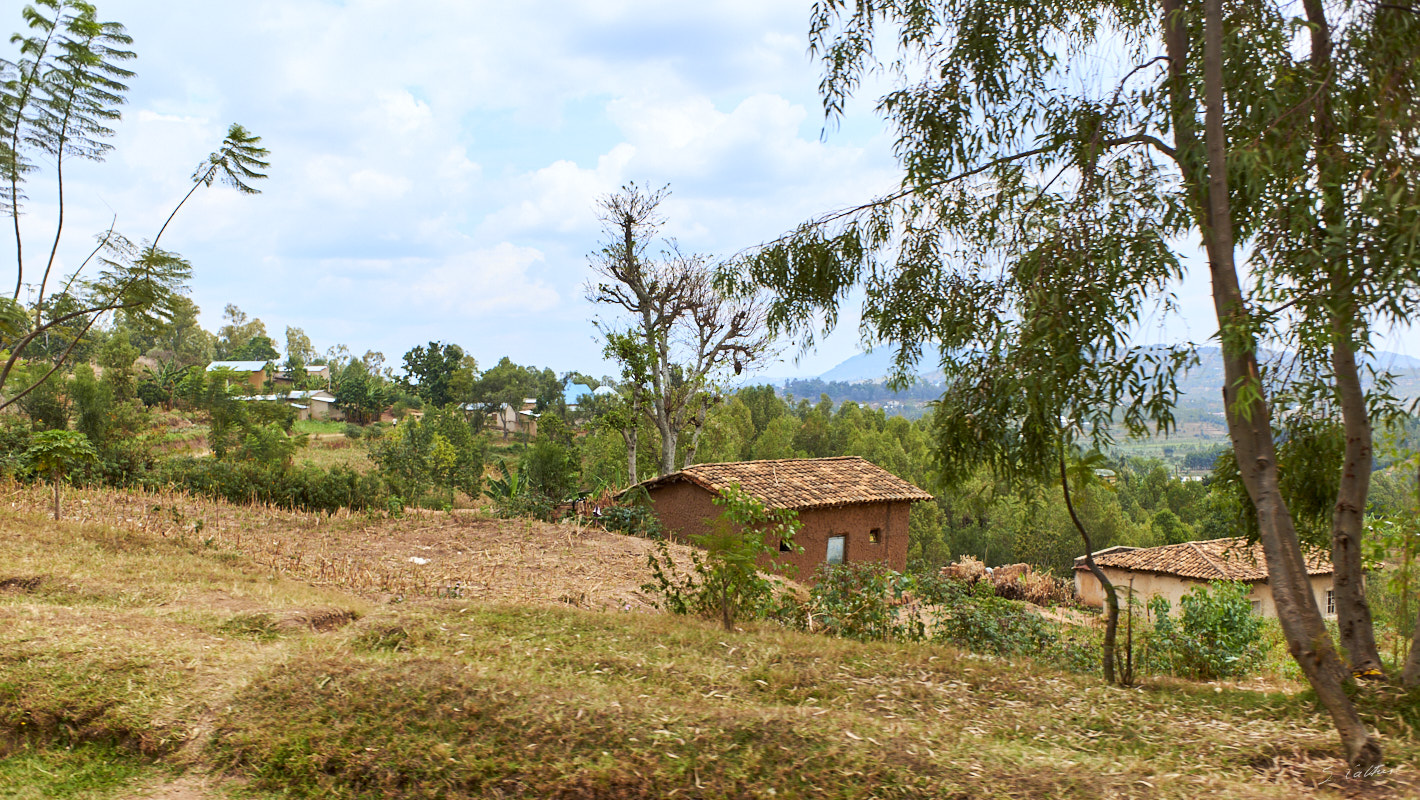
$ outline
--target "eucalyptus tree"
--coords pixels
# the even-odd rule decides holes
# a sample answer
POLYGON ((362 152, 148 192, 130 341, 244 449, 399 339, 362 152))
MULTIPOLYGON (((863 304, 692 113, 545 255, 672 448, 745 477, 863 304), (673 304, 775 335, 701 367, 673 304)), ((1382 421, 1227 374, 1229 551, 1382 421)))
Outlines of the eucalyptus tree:
POLYGON ((1363 357, 1371 353, 1370 332, 1373 326, 1409 322, 1420 299, 1420 113, 1420 72, 1414 61, 1420 46, 1420 18, 1408 2, 1352 8, 1304 0, 1307 58, 1287 67, 1287 81, 1279 81, 1279 100, 1295 112, 1276 118, 1277 141, 1259 155, 1266 157, 1255 241, 1262 258, 1253 260, 1261 278, 1258 294, 1273 306, 1289 310, 1276 321, 1288 328, 1307 364, 1302 372, 1314 378, 1298 392, 1300 412, 1340 416, 1345 451, 1337 464, 1330 514, 1331 553, 1335 571, 1334 591, 1340 639, 1357 674, 1379 674, 1381 664, 1363 584, 1361 540, 1372 465, 1374 416, 1399 416, 1394 399, 1388 396, 1386 375, 1375 375, 1368 393, 1362 379, 1363 357))
POLYGON ((619 308, 631 318, 630 322, 598 322, 598 327, 608 344, 607 353, 640 378, 644 373, 646 402, 640 406, 660 434, 659 475, 676 471, 681 433, 692 428, 695 443, 707 417, 707 403, 719 394, 717 384, 767 361, 774 341, 767 333, 764 303, 753 291, 731 297, 713 285, 713 271, 706 257, 680 253, 672 242, 658 258, 650 254, 664 220, 658 207, 668 194, 665 188, 649 193, 630 183, 618 193, 601 198, 598 214, 608 239, 602 249, 591 256, 591 266, 597 277, 586 285, 586 296, 591 303, 619 308), (623 355, 645 361, 633 367, 621 359, 623 355))
POLYGON ((82 337, 105 314, 122 311, 134 318, 172 316, 170 307, 190 275, 191 266, 177 254, 159 248, 163 232, 196 189, 219 181, 244 193, 256 193, 253 183, 264 177, 266 150, 260 146, 260 139, 233 123, 221 144, 192 174, 192 185, 150 242, 134 243, 110 227, 57 293, 70 299, 61 313, 44 316, 64 229, 64 166, 73 158, 101 161, 111 151, 112 124, 118 122, 132 72, 122 65, 136 56, 128 47, 132 41, 120 23, 99 21, 94 4, 71 0, 39 0, 21 10, 26 32, 14 34, 10 42, 19 46, 16 60, 0 59, 0 210, 10 218, 14 232, 16 279, 13 296, 0 299, 0 342, 8 359, 0 369, 0 409, 33 391, 36 382, 17 392, 3 393, 6 381, 30 344, 53 331, 65 331, 71 341, 38 382, 43 382, 62 366, 82 337), (54 232, 46 257, 38 267, 38 293, 27 310, 19 301, 28 263, 20 224, 26 183, 38 170, 38 162, 53 164, 57 203, 54 232), (81 279, 80 274, 96 259, 103 269, 93 278, 81 279), (65 327, 81 322, 77 332, 65 327))
POLYGON ((1166 312, 1182 263, 1172 244, 1187 233, 1197 234, 1206 252, 1223 355, 1227 422, 1243 484, 1254 507, 1279 617, 1290 651, 1334 720, 1352 765, 1374 766, 1381 754, 1344 690, 1347 674, 1314 600, 1293 521, 1280 491, 1270 404, 1262 383, 1257 352, 1271 309, 1243 291, 1236 252, 1257 232, 1271 153, 1289 144, 1278 120, 1313 109, 1281 105, 1281 83, 1295 73, 1290 23, 1279 4, 1212 0, 1160 0, 1156 3, 1065 0, 888 0, 878 3, 823 0, 811 15, 811 47, 824 61, 823 99, 830 118, 840 114, 870 71, 898 80, 877 105, 894 130, 904 174, 900 190, 862 206, 817 218, 758 250, 728 283, 768 287, 777 294, 768 319, 777 327, 796 331, 805 345, 836 322, 839 307, 855 285, 865 287, 864 325, 879 339, 897 344, 899 372, 906 373, 928 342, 941 344, 949 387, 938 415, 939 455, 949 476, 959 464, 985 457, 1011 469, 1039 469, 1075 438, 1106 445, 1117 417, 1132 431, 1173 425, 1174 377, 1191 359, 1187 347, 1142 347, 1131 335, 1149 313, 1166 312), (895 42, 894 56, 879 58, 883 42, 895 42))

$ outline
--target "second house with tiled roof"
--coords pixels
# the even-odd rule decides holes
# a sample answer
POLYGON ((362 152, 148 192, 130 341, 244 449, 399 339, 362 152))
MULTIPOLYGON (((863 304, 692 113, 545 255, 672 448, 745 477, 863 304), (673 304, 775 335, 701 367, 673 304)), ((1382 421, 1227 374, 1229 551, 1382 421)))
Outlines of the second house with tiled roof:
MULTIPOLYGON (((1176 609, 1184 594, 1201 584, 1216 581, 1235 581, 1250 585, 1249 599, 1256 614, 1275 618, 1276 612, 1261 544, 1239 537, 1199 541, 1148 548, 1114 547, 1094 553, 1095 562, 1119 591, 1122 600, 1132 583, 1135 597, 1142 602, 1161 595, 1176 609)), ((1333 567, 1325 551, 1304 546, 1308 576, 1319 609, 1328 617, 1334 616, 1333 567)), ((1075 584, 1077 593, 1085 604, 1103 608, 1104 594, 1099 583, 1087 569, 1082 555, 1075 561, 1075 584)))
POLYGON ((708 532, 722 510, 712 503, 721 491, 734 484, 769 507, 796 511, 802 526, 795 539, 799 553, 781 547, 779 562, 796 566, 798 580, 812 581, 820 565, 853 562, 880 562, 897 571, 905 569, 908 547, 908 523, 911 503, 932 500, 931 494, 859 457, 771 460, 694 465, 638 485, 648 492, 653 509, 666 531, 680 540, 708 532))

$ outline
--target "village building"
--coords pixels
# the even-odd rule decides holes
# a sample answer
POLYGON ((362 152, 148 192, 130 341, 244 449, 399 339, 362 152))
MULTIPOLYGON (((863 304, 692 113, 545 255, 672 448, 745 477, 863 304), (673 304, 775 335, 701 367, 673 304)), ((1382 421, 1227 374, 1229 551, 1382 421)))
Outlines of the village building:
POLYGON ((796 510, 802 527, 793 541, 803 550, 793 553, 781 543, 777 563, 794 565, 799 580, 811 580, 820 565, 853 562, 878 562, 900 572, 906 568, 910 504, 933 499, 931 494, 860 457, 772 460, 694 465, 638 485, 647 491, 653 510, 668 533, 680 539, 709 532, 722 510, 711 502, 733 484, 771 508, 796 510))
MULTIPOLYGON (((1255 614, 1275 618, 1277 614, 1261 543, 1249 544, 1245 538, 1238 537, 1184 543, 1150 548, 1114 547, 1094 552, 1095 562, 1115 586, 1123 603, 1132 584, 1135 598, 1144 603, 1157 596, 1163 597, 1176 609, 1181 598, 1196 586, 1223 579, 1251 585, 1248 597, 1255 614)), ((1318 606, 1327 617, 1334 616, 1333 567, 1325 551, 1304 547, 1310 584, 1318 606)), ((1099 582, 1089 570, 1082 555, 1075 562, 1075 590, 1082 602, 1093 607, 1104 608, 1104 593, 1099 582)))
MULTIPOLYGON (((520 406, 515 408, 512 404, 504 403, 496 410, 490 413, 485 423, 486 427, 500 431, 504 439, 512 435, 524 436, 530 439, 536 436, 539 414, 534 411, 537 403, 536 398, 524 398, 520 406)), ((476 406, 469 405, 464 408, 476 408, 476 406)))
POLYGON ((252 390, 258 391, 262 389, 267 379, 266 368, 270 362, 264 361, 214 361, 207 365, 205 372, 211 373, 222 369, 235 374, 234 378, 245 380, 252 390))
POLYGON ((286 402, 297 410, 297 420, 339 421, 344 419, 344 413, 335 405, 336 399, 334 395, 324 390, 300 390, 273 394, 242 397, 242 401, 286 402))

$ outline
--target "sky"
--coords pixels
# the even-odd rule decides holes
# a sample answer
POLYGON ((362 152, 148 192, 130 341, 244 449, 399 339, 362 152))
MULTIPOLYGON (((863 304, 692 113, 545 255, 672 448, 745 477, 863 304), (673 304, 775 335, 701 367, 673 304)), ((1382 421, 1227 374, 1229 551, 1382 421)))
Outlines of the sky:
MULTIPOLYGON (((779 235, 810 216, 870 198, 892 186, 897 174, 886 131, 866 101, 839 125, 826 131, 817 94, 818 68, 807 52, 808 3, 755 0, 673 3, 644 0, 491 3, 462 0, 280 0, 225 4, 99 0, 99 17, 126 24, 137 53, 128 104, 105 163, 66 162, 66 235, 60 255, 71 270, 116 214, 119 230, 133 239, 151 238, 188 188, 192 168, 219 144, 229 122, 243 123, 270 151, 270 176, 252 197, 219 186, 199 190, 164 235, 162 244, 194 263, 191 291, 207 328, 215 331, 229 302, 263 321, 280 348, 287 325, 303 328, 319 351, 341 342, 357 354, 378 349, 394 364, 412 346, 432 340, 457 343, 486 366, 506 355, 519 363, 607 375, 590 319, 600 312, 583 298, 589 257, 602 240, 595 202, 630 181, 649 187, 670 186, 665 231, 685 250, 722 257, 779 235)), ((773 374, 818 374, 857 351, 856 317, 849 315, 839 334, 799 361, 770 366, 773 374)), ((53 229, 52 168, 31 183, 24 221, 30 251, 38 251, 53 229)), ((13 264, 14 244, 0 237, 0 257, 13 264)), ((17 31, 19 14, 0 19, 17 31)))
MULTIPOLYGON (((506 2, 471 0, 256 0, 238 5, 98 0, 100 18, 125 23, 138 54, 128 102, 107 162, 67 162, 63 265, 73 269, 116 215, 118 229, 134 240, 151 238, 189 187, 189 175, 235 121, 261 136, 270 153, 270 174, 256 197, 218 186, 199 190, 164 235, 163 244, 195 265, 190 294, 202 309, 203 326, 215 332, 229 303, 262 320, 281 348, 286 326, 302 327, 319 351, 343 343, 356 354, 378 349, 394 365, 410 347, 433 340, 457 343, 486 367, 505 355, 522 364, 611 375, 590 320, 602 312, 583 299, 589 256, 602 242, 595 201, 631 181, 647 187, 669 186, 665 230, 684 250, 723 257, 775 237, 817 214, 862 202, 894 187, 899 175, 889 134, 872 109, 873 87, 867 87, 840 123, 826 128, 818 96, 819 66, 807 51, 809 0, 625 0, 506 2)), ((819 374, 859 351, 856 309, 848 308, 837 331, 809 354, 791 350, 763 374, 781 377, 819 374)), ((1147 339, 1204 341, 1213 333, 1207 287, 1193 283, 1179 289, 1183 313, 1146 334, 1147 339)), ((54 195, 48 169, 31 183, 24 227, 31 251, 53 233, 54 195)), ((13 263, 13 242, 0 236, 0 263, 13 263)), ((0 19, 17 31, 19 14, 0 19)))

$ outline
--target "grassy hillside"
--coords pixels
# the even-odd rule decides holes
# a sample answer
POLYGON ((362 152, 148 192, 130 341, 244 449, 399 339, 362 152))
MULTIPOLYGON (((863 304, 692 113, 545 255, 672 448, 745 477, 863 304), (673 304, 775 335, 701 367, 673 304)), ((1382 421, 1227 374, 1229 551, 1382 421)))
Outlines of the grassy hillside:
MULTIPOLYGON (((266 539, 294 538, 304 517, 268 515, 242 542, 159 525, 116 498, 78 497, 79 506, 111 510, 58 524, 46 521, 16 488, 0 501, 0 798, 408 797, 727 798, 1177 797, 1416 796, 1419 745, 1388 697, 1367 699, 1372 718, 1380 720, 1392 775, 1312 788, 1343 769, 1334 735, 1305 697, 1168 681, 1128 690, 1101 686, 1093 679, 937 647, 854 643, 757 626, 730 635, 707 623, 619 605, 600 612, 574 607, 551 592, 508 601, 383 592, 368 583, 311 585, 264 550, 266 539)), ((564 549, 571 564, 607 545, 573 530, 504 523, 508 547, 564 549)), ((392 544, 408 534, 409 520, 370 520, 392 544)), ((468 535, 456 518, 443 529, 452 541, 468 535)), ((259 521, 227 508, 225 518, 259 521)))

